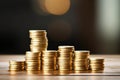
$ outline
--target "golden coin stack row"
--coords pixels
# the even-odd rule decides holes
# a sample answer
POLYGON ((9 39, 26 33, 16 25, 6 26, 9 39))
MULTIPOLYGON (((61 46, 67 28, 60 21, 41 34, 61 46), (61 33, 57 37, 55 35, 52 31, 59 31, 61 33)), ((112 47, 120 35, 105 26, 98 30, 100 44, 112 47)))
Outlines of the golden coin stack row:
POLYGON ((104 59, 95 58, 91 58, 90 61, 90 69, 94 71, 104 70, 104 59))
POLYGON ((90 51, 75 51, 74 54, 74 70, 77 71, 84 71, 88 70, 88 64, 89 66, 88 60, 89 54, 90 56, 90 51))
POLYGON ((59 46, 58 49, 58 70, 61 71, 67 71, 65 70, 69 71, 67 70, 73 70, 73 58, 74 46, 59 46))
POLYGON ((43 51, 42 56, 42 70, 45 71, 50 71, 53 70, 51 71, 56 70, 56 57, 57 59, 56 55, 57 57, 57 51, 53 50, 49 50, 47 51, 43 51))
POLYGON ((9 71, 23 71, 24 69, 24 67, 25 61, 9 61, 9 71))
POLYGON ((29 31, 31 40, 30 48, 32 52, 40 52, 46 50, 47 50, 48 42, 48 40, 46 36, 47 34, 46 30, 31 30, 29 31))
POLYGON ((26 70, 29 71, 37 71, 41 70, 41 53, 39 52, 33 52, 27 51, 26 54, 26 58, 25 56, 26 62, 26 70))

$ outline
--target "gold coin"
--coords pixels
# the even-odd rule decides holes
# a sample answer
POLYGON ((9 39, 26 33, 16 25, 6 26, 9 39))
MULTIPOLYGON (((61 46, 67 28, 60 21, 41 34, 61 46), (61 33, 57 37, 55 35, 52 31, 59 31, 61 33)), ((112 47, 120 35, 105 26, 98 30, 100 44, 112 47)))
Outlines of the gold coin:
POLYGON ((40 71, 42 69, 25 69, 28 71, 40 71))
POLYGON ((9 71, 25 71, 22 69, 9 69, 9 71))
POLYGON ((42 63, 42 65, 49 65, 53 66, 55 63, 42 63))
POLYGON ((27 66, 24 68, 29 69, 37 69, 42 67, 39 65, 37 66, 27 66))
POLYGON ((42 66, 42 69, 54 69, 55 71, 56 67, 54 66, 52 67, 42 66))
POLYGON ((48 47, 46 46, 30 46, 30 49, 33 50, 44 50, 48 47))
POLYGON ((86 70, 85 71, 89 69, 86 68, 76 67, 74 67, 74 70, 84 70, 82 71, 86 70))
POLYGON ((27 51, 26 53, 26 57, 37 57, 41 56, 41 53, 39 52, 35 52, 27 51))
POLYGON ((48 40, 47 37, 42 38, 40 37, 38 38, 32 38, 31 40, 31 44, 32 42, 35 43, 41 43, 41 44, 43 43, 41 42, 46 43, 48 44, 48 40))
POLYGON ((27 64, 26 67, 41 67, 41 64, 37 65, 38 64, 27 64))
POLYGON ((90 66, 104 66, 104 64, 90 64, 90 66))
POLYGON ((28 69, 27 68, 24 70, 31 71, 40 71, 41 69, 42 68, 38 68, 28 69))
POLYGON ((56 55, 44 55, 43 53, 42 58, 43 59, 56 59, 56 55))
POLYGON ((40 62, 41 58, 42 57, 25 57, 25 60, 39 60, 40 62))
POLYGON ((30 34, 30 38, 33 39, 37 38, 42 39, 46 39, 47 38, 46 35, 39 34, 39 35, 34 34, 30 34))
POLYGON ((16 68, 20 68, 25 66, 23 65, 9 65, 9 67, 16 68))
POLYGON ((19 61, 11 60, 10 59, 9 64, 18 65, 24 65, 25 61, 19 61))
POLYGON ((42 56, 42 60, 56 60, 56 57, 52 56, 42 56))
POLYGON ((90 66, 90 68, 104 68, 104 66, 90 66))
POLYGON ((41 69, 45 71, 46 70, 52 70, 53 71, 55 69, 49 69, 43 68, 41 69))
POLYGON ((47 48, 38 48, 34 47, 36 48, 30 48, 32 52, 39 52, 47 50, 47 48))
POLYGON ((64 68, 60 69, 62 68, 57 69, 60 71, 70 71, 70 69, 66 68, 68 69, 64 68))
POLYGON ((58 57, 71 57, 72 59, 73 55, 71 54, 64 54, 60 53, 59 55, 58 53, 58 57))
POLYGON ((18 72, 18 71, 24 71, 24 70, 15 70, 13 69, 13 70, 7 70, 10 71, 10 74, 16 74, 15 72, 18 72), (13 72, 13 71, 15 71, 13 72))
POLYGON ((61 47, 58 46, 58 51, 61 52, 74 52, 75 48, 73 47, 74 48, 67 46, 69 47, 63 47, 65 46, 61 47))
POLYGON ((13 67, 9 66, 9 69, 24 69, 24 67, 13 67))
POLYGON ((70 60, 70 57, 58 57, 58 60, 66 60, 66 61, 70 60))
POLYGON ((74 62, 88 62, 88 60, 86 59, 76 59, 75 57, 74 62))
POLYGON ((53 55, 57 53, 57 51, 55 50, 46 50, 48 51, 43 51, 43 54, 49 54, 53 55))
POLYGON ((88 66, 90 64, 85 63, 81 64, 82 63, 77 64, 77 63, 72 64, 75 66, 80 66, 84 65, 88 66))
POLYGON ((35 31, 29 31, 29 34, 32 35, 44 35, 48 33, 45 31, 37 31, 33 30, 35 31))
POLYGON ((26 64, 41 64, 41 61, 26 61, 26 64))
POLYGON ((30 33, 30 38, 33 38, 31 39, 36 38, 38 39, 42 38, 46 38, 47 33, 30 33))
POLYGON ((104 61, 104 59, 100 58, 90 58, 90 61, 104 61))
POLYGON ((29 30, 30 33, 42 33, 46 32, 46 30, 29 30))
POLYGON ((28 57, 24 60, 28 61, 26 60, 31 61, 41 61, 41 57, 37 57, 36 58, 34 57, 28 58, 30 57, 28 57))
POLYGON ((43 68, 51 69, 50 68, 52 69, 53 67, 53 70, 55 66, 53 65, 54 66, 42 65, 42 69, 43 68))
POLYGON ((60 64, 58 68, 61 69, 70 69, 70 66, 60 66, 60 64))
POLYGON ((82 59, 88 59, 90 57, 88 56, 77 56, 79 57, 75 57, 74 59, 79 59, 77 60, 82 59))
POLYGON ((30 48, 45 48, 49 45, 45 43, 44 44, 40 44, 36 43, 38 44, 32 43, 30 46, 30 48))
POLYGON ((90 51, 88 50, 81 50, 79 51, 74 51, 74 54, 77 55, 90 55, 90 51))

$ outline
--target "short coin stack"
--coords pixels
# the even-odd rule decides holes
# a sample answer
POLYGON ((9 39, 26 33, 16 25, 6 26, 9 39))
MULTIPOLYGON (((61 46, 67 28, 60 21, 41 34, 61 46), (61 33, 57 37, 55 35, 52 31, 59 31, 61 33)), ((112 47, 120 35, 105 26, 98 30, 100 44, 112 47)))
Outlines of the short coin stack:
POLYGON ((90 56, 90 51, 75 51, 74 54, 74 70, 77 71, 84 71, 88 70, 88 64, 89 66, 88 60, 89 54, 90 56))
POLYGON ((29 31, 31 40, 30 48, 32 52, 40 52, 46 50, 48 45, 48 40, 46 36, 47 34, 46 30, 31 30, 29 31))
POLYGON ((91 58, 90 61, 90 68, 93 72, 94 71, 104 70, 104 59, 95 58, 91 58))
POLYGON ((74 46, 59 46, 58 49, 58 70, 61 71, 66 71, 73 70, 73 58, 74 46))
POLYGON ((14 60, 10 61, 9 62, 10 67, 9 65, 9 71, 23 71, 24 69, 24 67, 25 61, 12 61, 14 60))
POLYGON ((41 53, 39 52, 33 52, 27 51, 26 54, 26 58, 25 56, 26 62, 26 70, 29 71, 37 71, 41 70, 41 53))
POLYGON ((42 70, 45 71, 50 71, 53 70, 51 71, 56 70, 56 61, 57 51, 53 50, 49 50, 47 51, 43 51, 42 56, 42 70))

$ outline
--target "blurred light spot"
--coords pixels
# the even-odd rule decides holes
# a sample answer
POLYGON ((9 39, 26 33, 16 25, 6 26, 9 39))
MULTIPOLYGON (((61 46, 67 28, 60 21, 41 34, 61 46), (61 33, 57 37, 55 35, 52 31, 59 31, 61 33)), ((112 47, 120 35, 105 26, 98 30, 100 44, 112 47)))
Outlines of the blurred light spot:
POLYGON ((48 12, 48 13, 56 15, 63 15, 64 14, 69 10, 70 6, 70 0, 44 0, 44 2, 46 9, 48 12))
POLYGON ((97 19, 98 23, 97 21, 98 25, 97 23, 98 27, 99 25, 98 30, 100 34, 100 36, 101 34, 103 38, 107 40, 111 40, 115 39, 116 40, 118 38, 119 34, 119 28, 120 24, 118 23, 120 23, 119 16, 120 15, 119 10, 120 6, 119 8, 119 0, 98 0, 97 11, 98 15, 97 13, 97 19))
POLYGON ((39 6, 42 10, 43 12, 48 14, 48 12, 45 6, 45 0, 38 0, 39 6))
POLYGON ((66 22, 61 20, 59 20, 55 21, 57 20, 53 21, 48 25, 48 35, 52 40, 57 41, 64 40, 68 40, 70 38, 72 31, 72 29, 69 23, 66 22))
POLYGON ((45 16, 49 14, 47 10, 46 9, 45 4, 45 0, 32 0, 33 7, 32 7, 35 11, 36 12, 41 15, 44 15, 45 16))

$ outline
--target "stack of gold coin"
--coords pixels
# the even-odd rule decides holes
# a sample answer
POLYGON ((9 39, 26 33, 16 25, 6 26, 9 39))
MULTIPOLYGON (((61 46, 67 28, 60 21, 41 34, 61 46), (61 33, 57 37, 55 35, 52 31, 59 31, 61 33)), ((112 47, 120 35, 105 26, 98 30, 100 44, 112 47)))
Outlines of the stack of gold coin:
POLYGON ((104 70, 104 59, 92 58, 90 58, 90 69, 94 71, 104 70))
POLYGON ((15 61, 11 60, 10 62, 9 60, 9 71, 23 71, 24 69, 24 67, 25 61, 15 61))
POLYGON ((27 51, 26 54, 26 58, 25 56, 26 62, 26 70, 29 71, 37 71, 41 70, 41 52, 33 52, 27 51))
POLYGON ((86 51, 88 50, 84 51, 80 50, 81 51, 75 51, 74 54, 74 70, 77 71, 84 71, 88 70, 88 64, 89 66, 88 60, 89 54, 90 56, 90 51, 86 51))
POLYGON ((47 34, 46 30, 31 30, 29 31, 31 40, 30 48, 32 52, 40 52, 46 50, 48 45, 48 40, 46 36, 47 34))
POLYGON ((61 71, 66 71, 73 70, 73 58, 74 46, 58 46, 58 70, 61 71))
POLYGON ((50 71, 53 70, 51 71, 56 70, 56 57, 57 59, 56 55, 57 57, 57 51, 55 50, 50 50, 46 51, 43 51, 42 56, 42 70, 45 71, 50 71))

